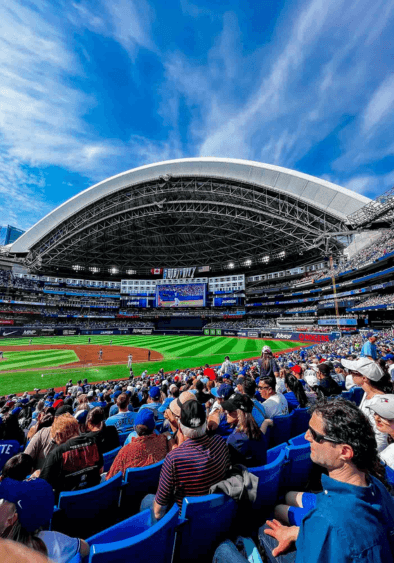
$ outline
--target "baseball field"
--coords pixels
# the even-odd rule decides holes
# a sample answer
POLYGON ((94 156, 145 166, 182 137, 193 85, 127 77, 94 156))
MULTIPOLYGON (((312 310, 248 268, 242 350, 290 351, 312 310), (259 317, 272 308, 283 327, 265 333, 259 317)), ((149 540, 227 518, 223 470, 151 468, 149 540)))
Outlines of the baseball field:
POLYGON ((232 361, 243 359, 260 357, 262 346, 268 344, 274 353, 299 347, 298 342, 227 337, 162 335, 114 336, 101 335, 88 337, 83 336, 6 339, 0 340, 0 352, 3 352, 3 358, 0 362, 0 395, 20 392, 36 388, 63 387, 70 377, 73 381, 86 378, 91 382, 127 378, 129 374, 127 365, 129 353, 133 355, 133 371, 137 376, 147 369, 149 374, 155 374, 161 366, 166 372, 202 366, 207 363, 212 365, 221 363, 227 354, 232 361), (150 351, 150 359, 148 362, 148 351, 150 351))

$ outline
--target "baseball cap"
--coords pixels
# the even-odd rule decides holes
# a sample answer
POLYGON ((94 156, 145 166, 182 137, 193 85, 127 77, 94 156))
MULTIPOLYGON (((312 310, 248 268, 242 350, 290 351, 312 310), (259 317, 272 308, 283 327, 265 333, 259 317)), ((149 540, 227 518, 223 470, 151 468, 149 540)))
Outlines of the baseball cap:
POLYGON ((138 412, 135 418, 134 423, 135 426, 140 425, 144 425, 150 430, 154 430, 155 426, 155 422, 154 413, 152 409, 144 408, 138 412))
POLYGON ((160 388, 156 386, 152 387, 151 387, 149 391, 149 396, 154 399, 156 399, 160 398, 160 388))
POLYGON ((236 385, 242 385, 244 383, 245 379, 243 376, 239 376, 235 382, 236 385))
POLYGON ((232 412, 239 409, 246 413, 251 413, 253 409, 254 405, 252 400, 246 395, 235 393, 225 401, 221 405, 223 409, 232 412))
POLYGON ((190 399, 181 405, 180 420, 181 424, 189 428, 193 429, 201 427, 205 423, 206 419, 206 411, 203 405, 197 401, 190 399))
POLYGON ((87 395, 87 397, 93 397, 94 395, 94 391, 92 390, 90 390, 87 395))
POLYGON ((385 395, 375 395, 372 405, 371 403, 368 408, 375 412, 383 418, 390 420, 394 419, 394 395, 390 394, 385 395))
POLYGON ((73 414, 73 411, 71 405, 63 405, 57 408, 54 416, 57 417, 67 413, 72 414, 73 414))
POLYGON ((189 391, 185 391, 176 399, 175 399, 170 403, 169 408, 174 415, 179 417, 181 413, 181 409, 182 405, 188 401, 197 401, 197 400, 194 394, 189 391))
POLYGON ((217 397, 219 398, 228 399, 233 393, 233 387, 228 384, 224 383, 220 385, 220 386, 217 390, 217 397))
POLYGON ((388 354, 381 359, 385 360, 383 361, 394 360, 394 355, 390 353, 388 354))
POLYGON ((272 353, 271 349, 268 345, 264 345, 266 346, 263 346, 262 351, 264 353, 272 353))
POLYGON ((295 373, 300 374, 302 370, 301 366, 298 365, 294 365, 291 369, 292 372, 295 373))
POLYGON ((379 381, 384 375, 383 370, 372 360, 364 357, 354 361, 346 360, 341 360, 342 364, 346 369, 359 372, 362 375, 373 381, 379 381))
POLYGON ((79 424, 81 424, 85 423, 87 418, 88 412, 87 410, 83 410, 81 411, 75 415, 75 417, 77 420, 79 424))
POLYGON ((36 479, 29 481, 18 481, 10 478, 6 478, 0 482, 0 498, 15 504, 21 526, 30 533, 47 524, 52 519, 54 503, 54 494, 52 488, 47 481, 40 479, 36 479))

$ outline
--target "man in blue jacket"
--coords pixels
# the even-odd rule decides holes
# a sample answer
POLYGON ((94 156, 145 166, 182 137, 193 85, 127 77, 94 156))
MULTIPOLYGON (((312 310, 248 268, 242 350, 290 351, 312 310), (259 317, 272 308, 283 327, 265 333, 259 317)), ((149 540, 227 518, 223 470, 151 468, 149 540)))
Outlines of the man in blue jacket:
POLYGON ((392 563, 394 551, 394 500, 376 475, 384 469, 378 459, 374 432, 368 420, 353 403, 339 398, 315 407, 305 438, 311 443, 311 460, 328 470, 328 475, 322 475, 323 491, 316 496, 315 507, 310 510, 302 520, 300 526, 285 526, 276 520, 267 522, 259 531, 259 538, 271 562, 286 563, 346 563, 350 561, 361 563, 392 563))

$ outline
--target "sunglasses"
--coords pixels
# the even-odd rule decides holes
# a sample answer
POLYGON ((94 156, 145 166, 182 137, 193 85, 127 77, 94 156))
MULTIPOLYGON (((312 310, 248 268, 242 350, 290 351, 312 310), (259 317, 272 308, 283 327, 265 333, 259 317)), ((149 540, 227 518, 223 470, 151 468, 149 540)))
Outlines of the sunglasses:
MULTIPOLYGON (((384 418, 375 412, 373 412, 373 416, 376 417, 384 422, 388 423, 386 424, 392 424, 390 423, 394 422, 394 419, 388 419, 384 418)), ((370 410, 372 410, 371 408, 370 410)))
POLYGON ((319 444, 324 441, 327 441, 335 443, 342 443, 338 440, 319 433, 315 430, 309 425, 308 424, 308 429, 314 441, 319 444))

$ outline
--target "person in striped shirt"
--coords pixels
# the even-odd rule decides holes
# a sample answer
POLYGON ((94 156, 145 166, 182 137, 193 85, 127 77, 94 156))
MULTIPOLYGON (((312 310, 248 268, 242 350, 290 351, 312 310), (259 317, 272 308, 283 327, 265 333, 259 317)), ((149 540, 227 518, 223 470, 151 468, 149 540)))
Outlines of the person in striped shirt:
POLYGON ((153 505, 153 511, 156 520, 160 519, 175 501, 181 510, 183 498, 193 496, 200 496, 208 494, 211 486, 223 480, 230 465, 230 460, 228 447, 224 439, 219 435, 208 436, 206 432, 206 411, 204 406, 195 400, 190 400, 180 405, 179 431, 183 434, 184 440, 179 447, 167 454, 161 471, 158 489, 153 505))

